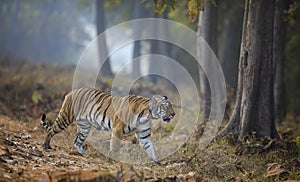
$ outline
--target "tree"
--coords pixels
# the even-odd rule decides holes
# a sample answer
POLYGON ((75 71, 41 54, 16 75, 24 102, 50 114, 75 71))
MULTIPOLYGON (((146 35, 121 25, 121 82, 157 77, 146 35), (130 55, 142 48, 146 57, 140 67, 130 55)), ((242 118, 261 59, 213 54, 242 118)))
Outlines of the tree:
MULTIPOLYGON (((101 74, 104 76, 112 76, 113 74, 111 68, 110 61, 108 57, 108 51, 105 37, 102 41, 98 41, 99 51, 99 61, 102 66, 101 70, 101 74)), ((96 21, 97 31, 97 35, 99 35, 105 31, 105 22, 104 9, 104 5, 105 1, 103 0, 96 0, 96 21)))
MULTIPOLYGON (((145 11, 143 10, 143 6, 140 1, 135 1, 134 6, 134 19, 136 19, 143 18, 143 14, 145 11)), ((133 77, 137 77, 141 75, 140 65, 140 61, 134 61, 132 65, 132 75, 133 77)), ((140 57, 141 53, 141 41, 136 41, 134 42, 133 55, 133 59, 139 57, 140 57)), ((140 36, 142 32, 140 28, 139 27, 135 27, 134 33, 136 33, 138 38, 140 36)))
POLYGON ((43 58, 49 50, 45 49, 44 46, 38 46, 42 44, 42 42, 49 42, 47 34, 48 27, 46 26, 49 24, 49 20, 51 16, 55 11, 55 2, 49 2, 45 1, 46 7, 48 8, 45 8, 41 16, 40 15, 40 20, 41 22, 39 26, 38 32, 35 36, 34 45, 35 48, 37 53, 36 54, 35 60, 42 60, 43 58), (44 36, 41 36, 42 35, 44 36))
MULTIPOLYGON (((10 27, 8 27, 12 30, 10 31, 14 31, 14 34, 17 30, 16 26, 19 22, 18 20, 18 16, 20 9, 20 2, 21 4, 20 0, 17 0, 15 3, 15 7, 12 20, 10 23, 10 27)), ((17 37, 12 37, 12 40, 8 42, 7 43, 9 47, 10 50, 13 50, 13 42, 17 41, 14 39, 17 37)))
POLYGON ((284 12, 289 8, 290 1, 288 0, 276 0, 275 12, 274 21, 274 37, 273 52, 274 54, 273 59, 275 70, 274 88, 275 104, 275 109, 276 117, 278 121, 282 121, 285 117, 286 110, 285 91, 284 77, 285 59, 285 53, 284 55, 285 47, 286 33, 287 25, 287 21, 285 20, 285 16, 284 12))
MULTIPOLYGON (((200 11, 199 14, 198 26, 198 30, 197 34, 203 38, 204 38, 206 42, 210 45, 211 48, 216 54, 217 50, 217 9, 216 5, 213 5, 211 1, 207 1, 204 5, 204 11, 200 11)), ((202 97, 202 107, 203 119, 206 120, 209 118, 210 112, 211 102, 211 98, 210 87, 206 75, 202 69, 203 68, 199 68, 200 84, 200 89, 202 97)), ((208 53, 203 50, 202 52, 201 46, 199 43, 200 47, 197 47, 198 53, 198 59, 202 59, 207 58, 210 56, 208 55, 204 55, 208 53)), ((204 62, 205 64, 209 64, 210 60, 205 60, 204 62)))
MULTIPOLYGON (((165 42, 157 40, 150 40, 150 53, 153 54, 157 54, 167 56, 169 56, 169 44, 165 42)), ((168 27, 164 25, 165 26, 160 26, 156 25, 152 30, 156 34, 166 34, 164 35, 165 37, 168 35, 169 31, 168 27)), ((167 65, 165 65, 162 63, 158 65, 150 61, 149 64, 149 69, 152 70, 160 70, 161 72, 165 72, 167 67, 167 65)), ((161 14, 154 14, 153 18, 157 18, 168 19, 168 9, 167 9, 161 14)), ((149 77, 152 83, 157 83, 158 80, 156 75, 150 75, 149 77)))
MULTIPOLYGON (((276 129, 275 122, 274 96, 273 87, 273 40, 274 18, 275 0, 246 0, 245 4, 243 25, 238 77, 236 102, 233 113, 229 121, 225 127, 218 135, 221 136, 231 131, 237 134, 242 141, 246 135, 254 132, 258 138, 267 136, 273 138, 277 138, 278 134, 276 129)), ((194 10, 201 7, 201 1, 193 0, 188 1, 188 10, 190 19, 194 20, 195 15, 199 14, 194 10)), ((168 1, 169 3, 175 1, 168 1)))
POLYGON ((246 0, 245 4, 242 37, 237 89, 237 96, 234 110, 229 122, 226 126, 220 133, 220 136, 232 130, 238 134, 241 141, 248 133, 255 132, 257 137, 262 137, 266 136, 277 139, 278 135, 275 125, 274 97, 273 88, 273 29, 275 0, 246 0))

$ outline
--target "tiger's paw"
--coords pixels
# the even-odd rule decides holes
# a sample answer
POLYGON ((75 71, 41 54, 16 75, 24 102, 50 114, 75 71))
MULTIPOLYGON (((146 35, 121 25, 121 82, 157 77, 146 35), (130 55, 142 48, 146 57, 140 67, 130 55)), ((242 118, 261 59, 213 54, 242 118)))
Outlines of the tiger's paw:
POLYGON ((44 144, 43 147, 44 150, 47 151, 51 150, 53 148, 49 145, 44 144))
POLYGON ((115 157, 118 153, 114 151, 110 150, 109 150, 107 154, 107 156, 111 158, 115 157))
POLYGON ((81 154, 82 156, 86 156, 85 155, 82 145, 78 145, 74 144, 74 146, 80 155, 81 154))
POLYGON ((87 158, 91 155, 87 154, 84 153, 80 155, 84 156, 83 157, 87 158))
POLYGON ((151 161, 157 165, 161 166, 161 162, 157 160, 153 160, 151 161))

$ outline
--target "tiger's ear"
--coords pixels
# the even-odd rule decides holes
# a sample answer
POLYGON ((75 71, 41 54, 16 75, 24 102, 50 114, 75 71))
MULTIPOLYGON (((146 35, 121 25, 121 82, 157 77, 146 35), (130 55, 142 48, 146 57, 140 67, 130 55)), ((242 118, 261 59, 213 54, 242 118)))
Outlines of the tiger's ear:
POLYGON ((165 100, 168 100, 168 97, 167 96, 163 96, 164 101, 165 100))

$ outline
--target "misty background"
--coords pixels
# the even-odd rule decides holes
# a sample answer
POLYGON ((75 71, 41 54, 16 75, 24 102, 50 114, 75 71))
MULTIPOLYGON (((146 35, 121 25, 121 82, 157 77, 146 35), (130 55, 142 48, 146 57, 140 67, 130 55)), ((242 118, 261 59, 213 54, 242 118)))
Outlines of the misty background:
MULTIPOLYGON (((107 29, 124 22, 140 18, 163 18, 173 20, 184 24, 197 32, 197 22, 192 22, 188 19, 186 2, 177 2, 175 10, 169 8, 162 14, 158 14, 154 13, 153 4, 152 0, 132 1, 111 0, 113 1, 79 0, 58 1, 56 0, 29 0, 25 1, 17 0, 2 0, 0 11, 0 59, 8 59, 17 62, 27 61, 28 62, 49 65, 64 66, 68 65, 75 66, 86 47, 101 33, 107 29)), ((214 21, 217 21, 217 47, 215 51, 223 70, 228 87, 228 92, 230 96, 234 96, 236 87, 240 46, 244 5, 243 1, 236 0, 231 2, 219 1, 217 17, 214 21)), ((107 66, 105 70, 112 70, 105 74, 110 75, 119 71, 122 66, 134 58, 144 54, 151 53, 165 55, 179 62, 190 73, 194 80, 198 83, 199 79, 198 66, 196 62, 189 54, 177 47, 163 42, 151 40, 137 41, 121 48, 110 57, 107 66)), ((285 43, 285 53, 286 57, 285 68, 285 99, 286 111, 300 115, 299 76, 300 64, 298 60, 300 47, 299 24, 295 17, 299 17, 299 12, 294 11, 292 16, 286 16, 287 25, 287 37, 285 43)), ((142 65, 136 64, 128 71, 135 76, 150 69, 163 69, 172 73, 172 68, 167 66, 159 67, 153 65, 149 59, 147 64, 142 65)), ((134 35, 125 27, 122 35, 106 35, 106 43, 107 49, 111 49, 112 42, 126 39, 130 40, 134 35)), ((168 33, 179 38, 185 37, 179 32, 173 32, 166 27, 152 27, 160 33, 168 33)), ((150 80, 155 83, 157 78, 149 76, 150 80)))

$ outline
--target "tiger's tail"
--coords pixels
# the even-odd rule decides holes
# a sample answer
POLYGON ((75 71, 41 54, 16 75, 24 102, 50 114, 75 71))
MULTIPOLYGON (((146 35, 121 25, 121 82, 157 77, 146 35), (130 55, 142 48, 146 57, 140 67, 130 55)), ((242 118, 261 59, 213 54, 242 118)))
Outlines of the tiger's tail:
POLYGON ((42 115, 41 122, 42 126, 46 129, 48 130, 49 126, 46 121, 46 115, 44 112, 42 115))

